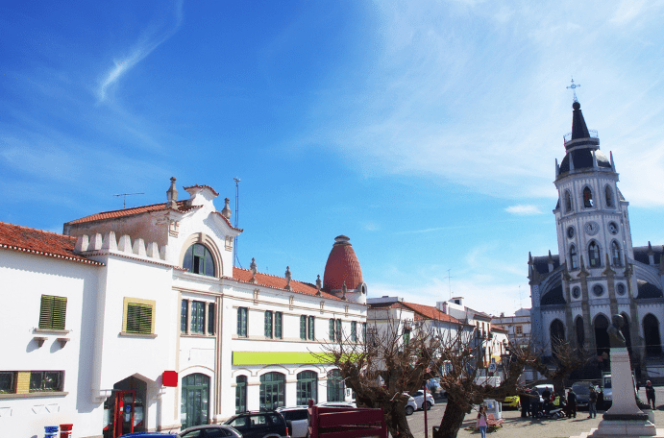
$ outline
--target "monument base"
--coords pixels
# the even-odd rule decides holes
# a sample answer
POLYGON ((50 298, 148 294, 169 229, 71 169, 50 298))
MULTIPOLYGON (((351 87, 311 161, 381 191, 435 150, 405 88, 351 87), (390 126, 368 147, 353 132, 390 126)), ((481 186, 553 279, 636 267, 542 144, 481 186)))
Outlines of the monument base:
MULTIPOLYGON (((657 429, 654 435, 634 435, 630 433, 608 435, 600 434, 598 433, 599 429, 594 427, 590 432, 581 434, 581 435, 570 437, 571 438, 617 438, 621 437, 630 438, 664 438, 664 429, 657 429)), ((619 432, 615 428, 614 431, 619 432)), ((634 430, 630 432, 635 432, 634 430)))

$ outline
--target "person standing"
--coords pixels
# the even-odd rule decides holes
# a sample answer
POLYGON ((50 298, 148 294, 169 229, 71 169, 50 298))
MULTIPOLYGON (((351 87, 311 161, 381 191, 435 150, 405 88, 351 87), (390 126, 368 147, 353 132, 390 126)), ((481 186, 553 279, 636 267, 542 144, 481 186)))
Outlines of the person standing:
POLYGON ((597 405, 597 394, 594 387, 590 386, 589 399, 589 414, 588 418, 596 418, 597 412, 596 403, 597 405))
POLYGON ((486 409, 484 405, 480 405, 480 406, 477 418, 477 428, 479 429, 481 436, 481 438, 486 438, 487 424, 488 426, 487 418, 486 409))
POLYGON ((653 410, 656 408, 655 405, 655 390, 650 380, 649 379, 646 383, 645 390, 648 404, 651 405, 653 410))
POLYGON ((573 389, 570 389, 567 396, 567 403, 568 417, 571 417, 576 418, 577 404, 577 396, 573 389))

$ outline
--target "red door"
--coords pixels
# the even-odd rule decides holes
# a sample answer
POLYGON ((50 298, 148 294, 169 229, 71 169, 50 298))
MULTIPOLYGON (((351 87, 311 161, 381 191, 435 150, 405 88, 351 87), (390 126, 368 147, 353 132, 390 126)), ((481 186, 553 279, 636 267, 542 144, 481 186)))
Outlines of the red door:
POLYGON ((113 423, 113 434, 112 438, 117 438, 128 433, 134 432, 135 399, 135 390, 129 390, 127 391, 117 391, 115 394, 115 403, 113 423))

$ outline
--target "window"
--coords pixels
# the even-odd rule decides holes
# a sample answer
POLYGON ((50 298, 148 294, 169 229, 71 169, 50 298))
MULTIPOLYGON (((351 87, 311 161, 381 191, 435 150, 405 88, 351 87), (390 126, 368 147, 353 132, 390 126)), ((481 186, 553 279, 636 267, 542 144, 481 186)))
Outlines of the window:
POLYGON ((589 187, 586 186, 583 191, 583 198, 584 208, 590 208, 594 207, 593 197, 592 196, 592 192, 589 187))
POLYGON ((126 298, 125 296, 124 304, 123 332, 133 334, 154 334, 154 319, 155 301, 131 298, 126 298))
POLYGON ((208 306, 208 319, 207 328, 208 334, 213 335, 215 332, 215 304, 213 303, 209 303, 208 306))
POLYGON ((15 383, 16 377, 16 372, 0 372, 0 394, 7 393, 16 393, 15 383))
POLYGON ((403 331, 403 340, 404 344, 408 344, 410 342, 411 334, 411 330, 406 328, 404 328, 403 331))
POLYGON ((314 400, 314 403, 317 403, 317 388, 318 386, 317 373, 310 371, 305 371, 297 374, 297 398, 296 405, 307 405, 309 399, 314 400))
POLYGON ((572 201, 571 196, 569 191, 566 191, 565 194, 565 212, 567 213, 572 211, 572 201))
POLYGON ((209 250, 204 245, 196 243, 190 247, 185 254, 183 262, 183 268, 188 270, 190 272, 197 274, 209 276, 215 276, 214 260, 209 250))
POLYGON ((180 326, 181 333, 187 333, 188 323, 188 312, 189 304, 188 300, 182 300, 181 303, 181 328, 180 326))
POLYGON ((590 267, 600 267, 601 265, 600 252, 599 247, 594 241, 589 244, 588 248, 589 262, 590 267))
POLYGON ((272 338, 273 336, 273 312, 271 311, 265 311, 264 318, 264 336, 267 338, 272 338))
POLYGON ((327 372, 327 394, 328 402, 339 402, 344 401, 345 397, 344 396, 345 389, 343 380, 340 371, 337 369, 327 372))
POLYGON ((42 295, 41 298, 41 303, 39 321, 39 329, 65 330, 66 310, 67 298, 54 296, 42 295))
POLYGON ((357 342, 357 322, 353 321, 351 323, 351 341, 353 342, 357 342))
POLYGON ((29 392, 62 391, 63 375, 63 371, 32 371, 30 377, 29 392))
POLYGON ((301 315, 300 318, 300 339, 305 340, 307 339, 307 318, 305 315, 301 315))
POLYGON ((313 316, 309 316, 308 319, 308 327, 307 336, 309 340, 315 340, 315 317, 313 316))
POLYGON ((205 324, 205 302, 193 301, 191 304, 191 320, 190 329, 191 333, 204 334, 205 324))
POLYGON ((237 335, 240 337, 247 337, 247 308, 242 307, 238 308, 237 325, 237 335))
POLYGON ((516 327, 515 325, 515 332, 518 336, 519 335, 523 334, 523 327, 521 325, 517 325, 516 327))
POLYGON ((597 284, 593 286, 592 290, 594 294, 595 295, 599 297, 600 296, 603 294, 603 289, 602 285, 598 284, 597 284))
POLYGON ((235 412, 238 413, 247 411, 247 376, 237 376, 236 379, 236 389, 235 412))
POLYGON ((612 262, 614 266, 621 266, 621 253, 619 244, 615 241, 613 241, 611 245, 612 262))
POLYGON ((579 268, 579 263, 577 251, 574 245, 570 245, 569 254, 570 252, 570 269, 574 270, 579 268))
POLYGON ((276 312, 274 315, 274 334, 275 338, 280 339, 282 339, 282 312, 276 312))
POLYGON ((259 407, 261 411, 267 411, 276 409, 278 407, 285 406, 285 377, 282 373, 272 372, 260 376, 259 407))
POLYGON ((605 188, 605 192, 606 204, 607 207, 613 207, 613 195, 612 190, 608 184, 605 188))

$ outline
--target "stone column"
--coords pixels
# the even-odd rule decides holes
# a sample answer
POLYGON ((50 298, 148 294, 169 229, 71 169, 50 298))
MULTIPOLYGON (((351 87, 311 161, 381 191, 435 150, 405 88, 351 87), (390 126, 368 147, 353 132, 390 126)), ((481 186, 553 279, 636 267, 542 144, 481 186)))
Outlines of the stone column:
POLYGON ((567 341, 569 341, 573 349, 578 347, 577 343, 575 327, 573 323, 571 300, 570 283, 571 277, 565 266, 565 268, 562 273, 564 294, 566 303, 565 308, 565 315, 566 333, 567 341))
POLYGON ((610 311, 611 315, 619 314, 615 291, 615 271, 612 270, 610 266, 610 261, 608 252, 605 253, 606 263, 606 268, 602 274, 606 276, 607 282, 608 294, 610 302, 610 311))
POLYGON ((589 299, 587 278, 590 274, 585 267, 583 255, 580 255, 580 261, 581 271, 579 272, 578 277, 581 281, 582 303, 582 310, 584 329, 584 336, 588 344, 588 351, 596 355, 596 343, 594 334, 594 330, 592 330, 592 323, 589 308, 589 299))

